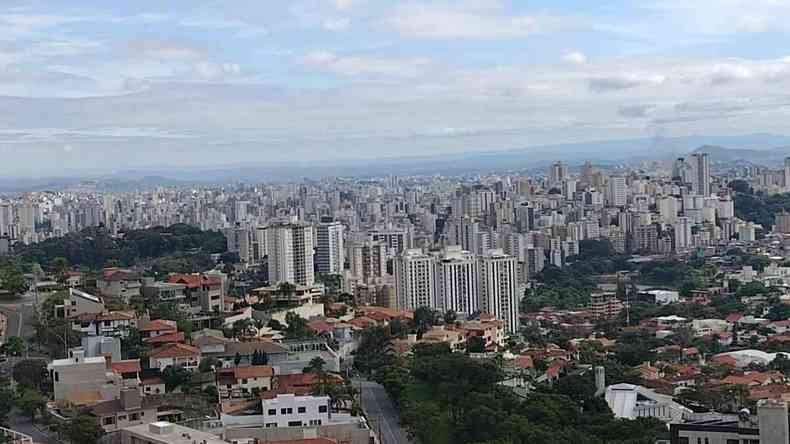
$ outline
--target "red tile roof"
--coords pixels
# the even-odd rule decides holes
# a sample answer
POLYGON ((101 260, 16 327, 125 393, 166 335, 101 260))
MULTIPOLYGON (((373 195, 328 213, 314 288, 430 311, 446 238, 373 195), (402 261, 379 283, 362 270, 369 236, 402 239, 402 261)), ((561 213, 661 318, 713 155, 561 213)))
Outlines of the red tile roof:
POLYGON ((164 334, 157 336, 151 337, 143 339, 143 342, 147 344, 155 344, 178 343, 185 341, 185 334, 182 332, 175 332, 173 333, 164 334))
POLYGON ((138 330, 142 332, 159 331, 175 331, 177 328, 175 321, 156 319, 158 320, 151 320, 138 327, 138 330))
POLYGON ((199 287, 203 284, 212 285, 220 285, 221 281, 218 277, 199 274, 173 274, 168 277, 168 283, 179 283, 184 284, 187 288, 194 289, 199 287))
POLYGON ((171 343, 152 351, 149 357, 159 359, 163 358, 186 357, 198 356, 201 354, 199 349, 185 344, 177 343, 171 343))
POLYGON ((140 359, 134 359, 132 360, 117 361, 111 363, 111 368, 113 372, 118 374, 129 373, 139 373, 141 370, 140 359))

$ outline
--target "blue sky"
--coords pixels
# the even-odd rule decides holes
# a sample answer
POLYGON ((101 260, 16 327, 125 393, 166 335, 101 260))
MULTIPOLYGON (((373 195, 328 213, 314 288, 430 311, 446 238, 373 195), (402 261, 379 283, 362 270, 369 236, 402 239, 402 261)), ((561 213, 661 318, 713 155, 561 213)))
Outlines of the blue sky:
POLYGON ((153 167, 312 161, 519 148, 539 144, 666 135, 785 132, 790 96, 790 2, 775 0, 508 1, 504 0, 392 1, 361 0, 223 1, 4 1, 0 7, 0 146, 0 175, 34 176, 153 167))

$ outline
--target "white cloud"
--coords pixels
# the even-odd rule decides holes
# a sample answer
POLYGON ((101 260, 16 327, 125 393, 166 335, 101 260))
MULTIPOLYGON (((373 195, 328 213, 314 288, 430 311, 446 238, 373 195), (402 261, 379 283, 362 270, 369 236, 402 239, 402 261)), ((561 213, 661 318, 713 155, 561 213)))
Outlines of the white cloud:
POLYGON ((335 19, 328 19, 324 20, 323 24, 323 28, 330 31, 342 31, 347 30, 351 22, 349 18, 337 18, 335 19))
POLYGON ((339 10, 347 10, 354 6, 355 0, 331 0, 331 2, 334 7, 335 8, 339 10))
POLYGON ((567 53, 563 55, 563 60, 568 63, 580 65, 586 63, 587 59, 586 55, 581 52, 577 51, 573 51, 567 53))
POLYGON ((432 4, 409 3, 397 7, 392 17, 385 21, 401 34, 405 36, 423 38, 446 39, 462 38, 477 39, 518 38, 560 27, 565 19, 549 16, 509 15, 500 10, 499 4, 485 1, 471 2, 460 1, 456 3, 432 4))
POLYGON ((401 59, 364 56, 341 56, 329 51, 318 50, 307 53, 301 60, 305 65, 323 70, 339 76, 348 77, 379 77, 414 78, 423 72, 431 63, 430 59, 420 58, 409 58, 401 59))
POLYGON ((696 0, 692 1, 680 0, 651 0, 644 5, 654 11, 666 14, 667 18, 673 22, 681 22, 683 31, 694 33, 713 34, 783 32, 790 30, 790 3, 782 0, 696 0))

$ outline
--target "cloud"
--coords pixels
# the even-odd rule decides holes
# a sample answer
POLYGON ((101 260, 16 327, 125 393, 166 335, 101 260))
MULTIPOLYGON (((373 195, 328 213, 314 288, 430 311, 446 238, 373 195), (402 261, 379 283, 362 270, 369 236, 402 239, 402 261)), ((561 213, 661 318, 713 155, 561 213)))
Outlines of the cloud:
POLYGON ((631 105, 621 106, 618 111, 618 114, 623 117, 632 118, 643 118, 647 116, 651 111, 655 109, 654 105, 642 104, 644 105, 631 105))
POLYGON ((347 10, 354 6, 355 0, 331 0, 333 7, 339 10, 347 10))
POLYGON ((466 2, 460 1, 455 3, 433 4, 409 3, 397 7, 393 15, 385 21, 403 36, 420 38, 439 39, 491 39, 524 37, 558 27, 561 23, 561 19, 547 16, 507 15, 493 2, 466 2))
POLYGON ((262 25, 254 24, 238 19, 222 18, 215 16, 196 16, 183 19, 179 21, 179 26, 190 28, 197 28, 211 30, 234 31, 234 36, 241 38, 249 38, 261 36, 268 34, 268 29, 262 25))
POLYGON ((662 75, 621 75, 595 78, 588 81, 589 89, 594 92, 600 93, 626 90, 648 85, 659 85, 665 81, 666 77, 662 75))
POLYGON ((364 56, 342 56, 330 51, 317 50, 308 53, 302 57, 301 61, 305 65, 323 70, 342 77, 379 77, 414 78, 424 71, 431 63, 430 59, 420 58, 407 58, 401 59, 364 56))
POLYGON ((580 52, 576 51, 565 53, 562 58, 565 62, 578 65, 584 64, 588 61, 586 55, 580 52))
POLYGON ((346 18, 339 18, 335 19, 326 19, 322 24, 324 29, 331 31, 343 31, 347 29, 351 23, 350 19, 346 18))

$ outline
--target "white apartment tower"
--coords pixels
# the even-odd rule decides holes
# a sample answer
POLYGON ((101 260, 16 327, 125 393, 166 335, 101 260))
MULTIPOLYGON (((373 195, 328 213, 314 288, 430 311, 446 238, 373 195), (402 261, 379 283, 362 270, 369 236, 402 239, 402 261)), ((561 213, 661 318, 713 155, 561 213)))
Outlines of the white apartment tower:
POLYGON ((318 272, 324 274, 341 274, 343 270, 345 259, 344 241, 343 238, 344 226, 338 221, 319 223, 316 228, 316 263, 318 272))
POLYGON ((287 282, 309 286, 315 283, 314 269, 314 256, 312 226, 296 223, 278 223, 267 226, 265 230, 265 243, 268 256, 268 267, 269 281, 271 285, 281 282, 287 282))
POLYGON ((518 264, 515 257, 507 255, 501 250, 490 250, 479 259, 479 281, 481 310, 493 315, 504 322, 506 330, 511 333, 517 332, 519 327, 519 307, 520 297, 518 285, 518 264))
POLYGON ((692 246, 692 240, 691 223, 687 217, 678 217, 674 226, 675 242, 675 247, 676 251, 682 251, 686 250, 692 246))
POLYGON ((470 314, 479 309, 478 278, 477 260, 472 253, 462 250, 460 246, 450 246, 443 250, 441 256, 437 259, 435 272, 436 288, 435 292, 437 308, 442 311, 452 310, 458 313, 470 314))
POLYGON ((401 310, 413 310, 422 306, 436 308, 435 285, 435 258, 422 252, 418 249, 408 249, 395 258, 395 272, 397 307, 401 310))
POLYGON ((619 176, 613 176, 609 178, 608 187, 608 205, 612 207, 622 207, 626 205, 627 201, 627 189, 625 177, 619 176))
POLYGON ((709 157, 708 153, 696 153, 691 156, 695 159, 694 168, 694 173, 693 191, 697 194, 703 196, 709 196, 711 191, 711 177, 709 157))

